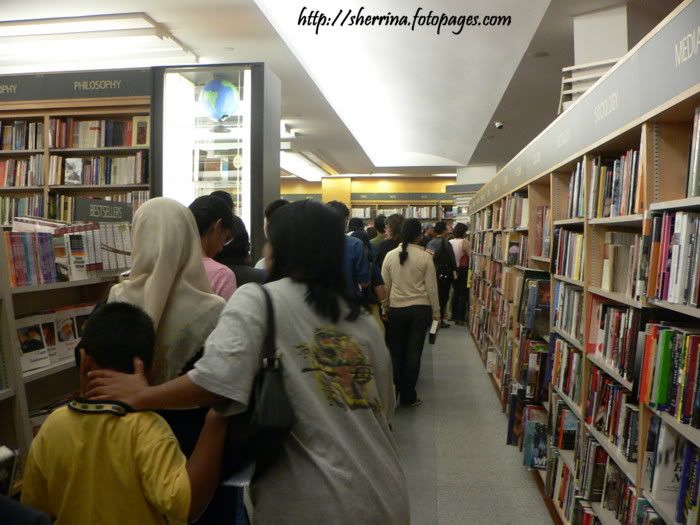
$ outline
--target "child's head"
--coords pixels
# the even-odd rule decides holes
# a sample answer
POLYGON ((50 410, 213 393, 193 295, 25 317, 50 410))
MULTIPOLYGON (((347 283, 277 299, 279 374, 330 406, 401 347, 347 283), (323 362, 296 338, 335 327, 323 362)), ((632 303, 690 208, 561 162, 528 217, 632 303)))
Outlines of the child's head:
POLYGON ((135 358, 139 358, 143 361, 145 370, 149 370, 153 359, 155 336, 155 332, 152 320, 143 310, 131 304, 119 302, 112 302, 99 307, 90 317, 86 323, 81 343, 81 375, 85 376, 88 371, 101 368, 109 369, 130 374, 134 372, 133 362, 135 358))

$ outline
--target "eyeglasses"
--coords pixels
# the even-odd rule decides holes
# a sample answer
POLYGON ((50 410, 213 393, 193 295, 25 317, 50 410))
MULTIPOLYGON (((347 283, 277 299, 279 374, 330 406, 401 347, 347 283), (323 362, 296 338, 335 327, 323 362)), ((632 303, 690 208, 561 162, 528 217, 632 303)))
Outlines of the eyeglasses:
POLYGON ((223 246, 227 246, 228 245, 233 241, 233 237, 229 237, 224 243, 223 246))

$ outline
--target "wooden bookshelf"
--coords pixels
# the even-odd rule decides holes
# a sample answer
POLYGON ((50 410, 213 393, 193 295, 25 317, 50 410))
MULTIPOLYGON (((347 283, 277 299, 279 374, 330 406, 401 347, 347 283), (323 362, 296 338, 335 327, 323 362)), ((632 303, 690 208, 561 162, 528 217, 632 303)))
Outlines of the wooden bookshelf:
MULTIPOLYGON (((68 357, 49 366, 23 373, 16 324, 18 318, 78 305, 95 303, 106 298, 110 287, 119 279, 119 272, 105 272, 99 276, 79 281, 60 282, 14 288, 10 286, 10 270, 4 242, 0 239, 0 444, 20 451, 20 479, 22 466, 33 437, 30 421, 30 413, 54 401, 62 399, 79 389, 79 380, 74 358, 68 357)), ((38 154, 43 154, 43 185, 23 187, 0 187, 0 197, 20 197, 40 195, 43 199, 43 216, 48 217, 49 200, 60 193, 86 197, 127 194, 133 191, 147 191, 152 195, 153 171, 150 156, 148 162, 149 183, 121 185, 49 185, 50 157, 121 156, 149 150, 147 146, 94 148, 49 148, 50 122, 52 118, 73 117, 77 119, 125 118, 150 115, 151 108, 149 96, 36 101, 16 103, 0 102, 0 121, 23 120, 43 123, 43 149, 0 150, 0 160, 38 154)), ((15 486, 15 494, 21 489, 21 481, 15 486)), ((11 224, 2 224, 3 228, 10 228, 11 224)))
MULTIPOLYGON (((613 75, 604 77, 543 133, 531 142, 473 197, 469 211, 471 218, 470 239, 480 242, 484 256, 476 258, 472 269, 477 287, 471 290, 470 325, 478 351, 485 342, 484 331, 491 328, 491 340, 505 340, 517 350, 521 342, 514 311, 519 308, 519 297, 501 283, 493 283, 512 304, 507 322, 495 326, 489 318, 500 314, 492 292, 482 282, 492 270, 492 263, 501 264, 500 274, 518 276, 529 271, 548 271, 558 258, 556 229, 583 234, 582 277, 578 280, 551 273, 551 300, 556 286, 573 285, 582 292, 577 313, 583 328, 583 338, 579 341, 550 322, 550 337, 559 337, 583 353, 579 371, 581 406, 576 405, 553 385, 549 385, 550 395, 557 394, 579 417, 579 440, 590 435, 604 448, 611 461, 617 464, 631 483, 638 498, 646 498, 668 525, 675 523, 675 508, 658 504, 642 487, 643 461, 652 414, 696 446, 700 446, 700 430, 680 423, 673 416, 640 403, 636 438, 638 462, 632 464, 606 436, 584 421, 581 415, 587 413, 591 374, 596 366, 618 385, 632 392, 634 384, 603 359, 584 350, 589 347, 589 327, 595 314, 592 307, 602 299, 630 311, 639 319, 639 332, 648 322, 665 319, 700 326, 700 308, 656 299, 653 291, 621 293, 602 289, 604 260, 612 233, 650 235, 651 212, 680 211, 700 211, 700 197, 685 197, 695 108, 700 107, 700 70, 695 68, 692 82, 662 100, 651 96, 653 89, 647 84, 629 82, 626 87, 640 104, 647 99, 649 106, 635 116, 633 112, 590 124, 576 106, 583 106, 588 114, 595 114, 591 100, 602 100, 620 85, 607 82, 613 75), (637 193, 633 200, 625 201, 624 195, 616 194, 617 204, 591 198, 601 186, 599 158, 608 168, 615 159, 625 163, 636 158, 638 171, 630 171, 637 193), (495 228, 504 235, 527 234, 530 246, 528 263, 509 266, 493 260, 487 241, 495 228), (514 196, 525 196, 530 204, 527 228, 494 224, 492 217, 514 196), (551 209, 550 257, 532 250, 536 225, 534 209, 539 205, 549 205, 551 209), (583 197, 578 201, 568 202, 571 195, 583 197), (606 129, 612 119, 617 125, 606 129), (493 326, 505 333, 493 332, 493 326), (569 140, 577 146, 566 145, 569 140)), ((666 47, 656 36, 671 24, 677 16, 687 16, 686 20, 698 15, 697 2, 685 2, 645 40, 645 45, 666 47)), ((618 525, 618 518, 599 503, 592 503, 593 510, 604 525, 618 525)), ((632 277, 628 289, 636 286, 634 268, 621 266, 612 271, 625 272, 632 277)), ((626 60, 637 53, 637 48, 617 63, 614 73, 625 67, 626 60)), ((507 393, 516 379, 505 377, 501 389, 507 393)), ((563 458, 568 467, 582 460, 571 451, 572 457, 563 458)), ((634 63, 634 75, 646 67, 641 58, 634 63)), ((671 82, 675 71, 664 78, 664 87, 671 82)), ((564 518, 561 508, 554 502, 560 520, 564 518)), ((617 281, 610 289, 625 290, 617 281)), ((700 21, 692 18, 692 28, 700 21)), ((548 506, 554 503, 545 496, 548 506)))
POLYGON ((660 501, 653 496, 651 492, 647 490, 643 490, 642 493, 643 497, 649 502, 654 509, 664 521, 666 525, 677 525, 678 523, 675 518, 675 505, 660 501))
POLYGON ((572 411, 580 421, 582 417, 582 413, 581 406, 573 401, 570 397, 563 392, 557 387, 553 385, 553 389, 572 411))

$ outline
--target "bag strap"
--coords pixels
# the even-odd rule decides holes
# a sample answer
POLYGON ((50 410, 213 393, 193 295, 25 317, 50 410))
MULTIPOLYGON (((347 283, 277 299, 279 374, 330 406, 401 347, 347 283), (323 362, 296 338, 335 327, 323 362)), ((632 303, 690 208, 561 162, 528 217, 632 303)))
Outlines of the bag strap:
POLYGON ((262 355, 263 367, 269 367, 267 366, 277 367, 278 365, 276 354, 276 343, 275 345, 276 334, 274 310, 270 294, 264 286, 260 285, 260 289, 261 289, 265 298, 266 308, 267 323, 262 355))

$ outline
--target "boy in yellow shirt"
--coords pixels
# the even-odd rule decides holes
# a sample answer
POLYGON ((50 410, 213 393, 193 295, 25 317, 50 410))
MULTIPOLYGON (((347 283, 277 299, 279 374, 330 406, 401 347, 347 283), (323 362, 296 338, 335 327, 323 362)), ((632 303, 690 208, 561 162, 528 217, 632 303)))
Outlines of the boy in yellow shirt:
MULTIPOLYGON (((210 410, 194 451, 189 459, 185 458, 168 424, 157 413, 146 411, 136 412, 120 402, 92 401, 81 398, 53 412, 42 426, 31 447, 27 460, 23 481, 22 502, 45 512, 59 525, 96 524, 150 524, 183 523, 197 518, 206 507, 217 486, 225 433, 224 418, 210 410)), ((137 358, 142 360, 147 370, 152 363, 155 334, 151 318, 137 307, 124 303, 108 303, 93 314, 86 325, 82 341, 80 365, 81 393, 88 382, 88 372, 104 368, 133 374, 137 358)))

